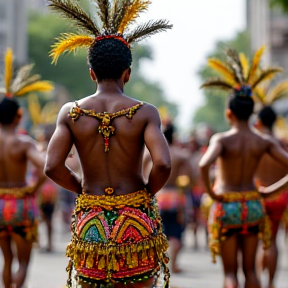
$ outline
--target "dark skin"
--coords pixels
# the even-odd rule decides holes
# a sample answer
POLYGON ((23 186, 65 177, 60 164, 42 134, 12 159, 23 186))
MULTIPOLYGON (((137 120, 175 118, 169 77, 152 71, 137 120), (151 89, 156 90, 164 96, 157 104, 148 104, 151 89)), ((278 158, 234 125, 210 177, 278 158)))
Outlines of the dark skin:
MULTIPOLYGON (((269 186, 273 184, 281 179, 287 175, 288 171, 287 167, 281 163, 278 162, 268 154, 265 154, 262 158, 259 165, 255 176, 255 180, 265 187, 269 186)), ((274 287, 273 283, 276 270, 277 266, 278 255, 278 251, 276 238, 278 230, 280 223, 280 218, 277 222, 274 218, 273 223, 274 229, 272 235, 271 244, 269 248, 263 251, 262 249, 259 251, 260 255, 260 261, 259 265, 263 269, 268 269, 269 275, 269 282, 268 287, 270 288, 274 287)), ((280 144, 278 145, 282 145, 280 141, 273 135, 272 129, 271 129, 263 124, 259 118, 255 125, 258 131, 265 135, 269 135, 275 139, 280 144)))
MULTIPOLYGON (((19 135, 16 133, 16 129, 21 119, 20 113, 17 113, 12 123, 4 125, 0 125, 0 188, 14 188, 27 186, 26 185, 27 162, 31 161, 33 165, 41 171, 43 170, 45 160, 37 149, 35 141, 27 135, 19 135)), ((18 235, 13 233, 9 233, 0 237, 0 246, 3 253, 4 259, 3 280, 5 288, 10 288, 13 283, 16 288, 21 288, 25 280, 29 263, 32 246, 32 242, 25 239, 18 235), (12 276, 12 264, 13 260, 12 243, 13 241, 16 245, 17 251, 17 257, 19 264, 19 268, 16 274, 12 276)), ((36 189, 44 182, 44 175, 42 174, 39 179, 36 189)))
MULTIPOLYGON (((117 118, 112 122, 117 132, 110 139, 110 151, 105 154, 104 149, 103 137, 97 131, 100 121, 83 115, 74 124, 68 116, 69 110, 74 103, 65 104, 59 114, 56 130, 49 144, 45 169, 47 176, 64 188, 76 193, 81 193, 82 189, 88 194, 97 195, 104 195, 106 187, 113 187, 115 191, 114 195, 128 194, 143 189, 145 185, 151 194, 156 194, 166 182, 170 173, 170 156, 168 146, 160 129, 160 119, 157 109, 151 105, 145 104, 137 111, 132 120, 128 120, 125 116, 117 118), (78 152, 83 175, 82 179, 66 166, 65 162, 73 144, 74 144, 78 152), (152 157, 153 165, 147 184, 144 180, 142 173, 142 159, 145 145, 146 145, 152 157)), ((80 108, 95 109, 95 112, 115 112, 124 108, 129 108, 140 102, 130 98, 123 94, 124 84, 129 81, 131 69, 125 70, 120 79, 116 80, 98 82, 95 73, 90 69, 91 79, 99 84, 96 93, 79 101, 80 108)), ((139 282, 130 286, 141 288, 150 287, 153 279, 145 282, 139 282)), ((88 284, 82 284, 82 288, 92 287, 88 284)), ((120 283, 114 287, 123 287, 120 283)))
MULTIPOLYGON (((213 199, 221 201, 221 195, 226 193, 256 190, 254 183, 254 177, 262 156, 266 153, 278 162, 288 168, 288 155, 278 142, 269 135, 261 135, 252 130, 249 126, 248 121, 240 121, 229 108, 226 112, 227 119, 231 125, 231 129, 227 132, 216 134, 212 137, 207 151, 199 163, 202 178, 207 191, 213 199), (209 173, 209 167, 217 160, 218 172, 216 178, 217 184, 217 190, 214 192, 210 184, 209 173)), ((259 282, 256 276, 255 269, 255 258, 258 239, 256 234, 250 234, 246 235, 235 235, 230 237, 221 243, 221 254, 225 276, 224 283, 225 288, 238 288, 237 273, 237 250, 240 249, 243 256, 243 269, 245 276, 245 288, 259 288, 259 282)), ((269 195, 263 193, 264 196, 269 195)))

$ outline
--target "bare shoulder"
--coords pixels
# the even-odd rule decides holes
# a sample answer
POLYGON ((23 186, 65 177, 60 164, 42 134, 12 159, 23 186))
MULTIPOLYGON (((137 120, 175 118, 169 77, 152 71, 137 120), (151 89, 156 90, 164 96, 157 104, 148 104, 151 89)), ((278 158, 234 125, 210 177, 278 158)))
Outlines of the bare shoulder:
POLYGON ((138 113, 142 115, 147 121, 148 122, 156 122, 160 124, 160 117, 159 112, 157 108, 151 104, 147 103, 143 103, 143 104, 139 110, 139 112, 138 113))
POLYGON ((61 108, 58 115, 57 124, 65 123, 69 117, 69 113, 71 109, 71 108, 75 107, 75 103, 71 102, 67 102, 69 103, 64 104, 61 108))
POLYGON ((210 144, 216 143, 220 143, 224 140, 230 136, 228 132, 222 132, 220 133, 216 133, 211 137, 209 143, 210 141, 210 144))
POLYGON ((36 142, 31 136, 27 135, 17 135, 13 140, 11 144, 12 146, 13 144, 19 146, 21 145, 23 148, 30 148, 31 146, 35 146, 36 148, 36 142))

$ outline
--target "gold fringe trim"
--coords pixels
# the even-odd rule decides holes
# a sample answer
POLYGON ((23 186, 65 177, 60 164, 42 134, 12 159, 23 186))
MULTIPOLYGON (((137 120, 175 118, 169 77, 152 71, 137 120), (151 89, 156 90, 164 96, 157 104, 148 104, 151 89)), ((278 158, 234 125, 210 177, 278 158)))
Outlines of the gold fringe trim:
POLYGON ((27 186, 18 188, 0 188, 0 197, 6 195, 10 195, 14 197, 15 198, 22 198, 27 195, 32 194, 35 192, 35 185, 31 186, 27 186))
POLYGON ((90 268, 94 267, 100 269, 106 269, 109 271, 119 271, 121 266, 126 265, 130 268, 138 267, 140 262, 145 262, 156 259, 155 262, 161 262, 166 263, 168 259, 165 252, 168 248, 168 242, 166 237, 163 233, 137 243, 129 244, 119 244, 111 241, 105 244, 92 243, 88 243, 78 239, 72 239, 72 241, 68 246, 66 252, 66 256, 72 260, 76 269, 81 266, 82 268, 86 260, 86 267, 90 268), (122 259, 117 261, 117 257, 122 259))
POLYGON ((237 202, 242 201, 257 200, 261 198, 259 192, 257 191, 248 191, 246 192, 233 192, 222 194, 220 195, 223 197, 221 201, 222 202, 237 202))
POLYGON ((148 208, 151 201, 151 197, 147 190, 142 190, 124 195, 111 195, 113 196, 101 195, 102 196, 82 194, 78 196, 76 203, 75 211, 78 212, 84 209, 90 209, 94 207, 100 207, 108 210, 119 209, 123 208, 127 206, 133 207, 137 208, 143 205, 148 208))

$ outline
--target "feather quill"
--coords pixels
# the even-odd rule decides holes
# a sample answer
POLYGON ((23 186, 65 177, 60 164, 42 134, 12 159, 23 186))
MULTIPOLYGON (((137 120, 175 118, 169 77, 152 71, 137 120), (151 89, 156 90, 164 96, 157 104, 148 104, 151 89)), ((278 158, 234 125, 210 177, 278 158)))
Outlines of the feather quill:
POLYGON ((124 37, 126 38, 128 43, 131 43, 135 41, 139 41, 146 38, 158 33, 165 31, 168 29, 172 29, 173 25, 169 24, 170 23, 166 20, 151 20, 139 26, 128 34, 128 35, 124 37))
POLYGON ((281 68, 269 68, 269 69, 262 71, 261 72, 259 76, 257 76, 257 77, 251 84, 252 89, 253 89, 262 82, 272 79, 275 75, 277 73, 283 72, 283 69, 281 68))
POLYGON ((239 59, 241 63, 243 74, 244 81, 246 84, 247 80, 249 74, 249 71, 250 67, 249 62, 245 54, 244 53, 240 53, 239 55, 239 59))
POLYGON ((266 102, 267 104, 271 104, 277 100, 288 97, 288 81, 285 81, 281 82, 272 89, 270 90, 269 91, 266 97, 266 102))
POLYGON ((210 67, 221 74, 225 79, 225 80, 233 85, 235 84, 234 74, 232 70, 225 65, 225 63, 220 60, 216 59, 214 59, 210 58, 209 60, 208 58, 208 66, 210 67))
POLYGON ((52 63, 57 63, 57 61, 59 57, 62 53, 66 52, 70 53, 71 52, 75 52, 77 48, 82 47, 90 47, 92 44, 94 40, 95 39, 89 36, 83 36, 71 33, 64 33, 58 38, 56 39, 59 41, 54 44, 53 43, 52 49, 49 55, 49 56, 53 58, 52 63))
POLYGON ((119 26, 118 32, 121 34, 123 34, 124 30, 133 22, 138 18, 140 13, 146 11, 148 7, 151 2, 150 0, 136 0, 128 7, 127 8, 125 14, 119 26))
POLYGON ((256 75, 259 69, 260 61, 265 49, 265 46, 263 45, 256 51, 252 61, 251 67, 249 73, 247 80, 248 81, 246 82, 252 86, 252 84, 255 77, 256 79, 256 75))
POLYGON ((30 84, 24 87, 15 93, 15 96, 22 96, 28 93, 33 92, 47 92, 53 90, 53 86, 50 82, 46 81, 37 81, 37 82, 30 84))
POLYGON ((12 79, 13 77, 13 54, 12 49, 8 48, 6 52, 4 60, 5 70, 4 78, 5 80, 5 85, 6 93, 10 93, 12 79))
POLYGON ((233 87, 234 86, 224 80, 220 78, 211 78, 213 79, 209 79, 203 84, 202 84, 200 88, 209 88, 214 87, 219 88, 225 90, 231 90, 233 87))
POLYGON ((77 29, 88 32, 90 34, 96 35, 100 35, 100 30, 97 26, 92 20, 90 16, 86 13, 78 3, 73 0, 49 0, 48 2, 48 6, 53 10, 59 13, 66 18, 72 21, 72 23, 77 29))

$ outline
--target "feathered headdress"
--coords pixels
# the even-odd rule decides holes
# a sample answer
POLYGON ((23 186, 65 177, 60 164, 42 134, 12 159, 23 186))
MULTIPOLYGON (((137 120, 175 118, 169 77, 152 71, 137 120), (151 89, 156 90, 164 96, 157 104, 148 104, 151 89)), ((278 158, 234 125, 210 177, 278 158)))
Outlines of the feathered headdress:
POLYGON ((277 84, 276 86, 272 87, 269 85, 257 87, 254 92, 255 100, 259 100, 262 105, 271 105, 276 101, 280 99, 287 98, 288 96, 288 79, 277 84))
POLYGON ((131 43, 138 41, 155 34, 173 28, 167 20, 152 20, 140 25, 132 30, 130 30, 130 25, 139 17, 140 13, 146 11, 151 1, 149 0, 91 0, 96 6, 96 11, 97 21, 82 8, 77 0, 48 0, 49 7, 59 13, 64 17, 70 20, 72 24, 77 30, 79 34, 73 33, 64 33, 58 38, 58 42, 53 45, 50 55, 53 58, 52 63, 56 63, 60 55, 65 52, 75 52, 78 47, 90 47, 93 43, 104 39, 111 38, 117 39, 129 47, 131 43))
POLYGON ((43 91, 50 91, 53 89, 53 85, 49 82, 40 80, 41 76, 37 74, 33 75, 30 75, 32 69, 34 65, 32 64, 21 67, 18 71, 15 78, 13 80, 13 54, 11 49, 7 49, 4 60, 5 69, 4 74, 5 87, 4 92, 5 96, 10 98, 14 96, 22 96, 30 92, 43 91))
POLYGON ((54 101, 46 103, 42 109, 37 97, 38 96, 31 94, 33 95, 29 95, 28 100, 28 108, 31 119, 34 125, 45 124, 51 124, 56 123, 56 119, 59 111, 59 105, 54 101))
POLYGON ((243 94, 247 89, 248 94, 255 91, 259 84, 265 81, 272 79, 276 73, 283 71, 282 68, 276 67, 270 67, 263 71, 260 67, 260 62, 265 48, 263 45, 255 54, 250 64, 246 56, 242 53, 238 54, 234 49, 229 49, 226 51, 227 61, 225 62, 218 59, 214 59, 212 58, 208 59, 208 65, 223 77, 209 79, 200 87, 203 88, 212 87, 216 87, 221 89, 228 90, 234 89, 239 92, 243 94), (247 87, 250 87, 250 93, 249 90, 247 87))

